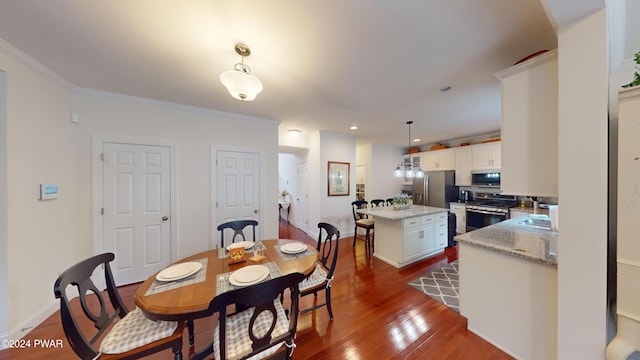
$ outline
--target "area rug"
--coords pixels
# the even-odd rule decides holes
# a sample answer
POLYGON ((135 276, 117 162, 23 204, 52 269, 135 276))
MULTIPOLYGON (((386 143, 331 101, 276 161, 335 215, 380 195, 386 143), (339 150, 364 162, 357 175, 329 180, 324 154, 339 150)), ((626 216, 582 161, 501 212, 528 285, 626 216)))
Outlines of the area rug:
POLYGON ((458 273, 458 260, 451 263, 409 282, 409 285, 433 298, 439 302, 447 306, 453 310, 459 313, 458 273))

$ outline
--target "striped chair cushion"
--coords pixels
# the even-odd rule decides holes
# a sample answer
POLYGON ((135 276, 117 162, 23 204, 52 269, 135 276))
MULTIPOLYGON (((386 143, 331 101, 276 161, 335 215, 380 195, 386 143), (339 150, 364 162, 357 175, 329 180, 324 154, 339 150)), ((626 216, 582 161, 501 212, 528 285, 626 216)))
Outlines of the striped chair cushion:
MULTIPOLYGON (((238 359, 252 351, 251 341, 248 331, 249 323, 255 308, 250 308, 246 310, 232 315, 227 318, 226 325, 226 343, 227 359, 238 359)), ((277 317, 275 327, 271 336, 274 338, 288 332, 289 321, 280 301, 277 298, 274 302, 277 317)), ((263 336, 269 329, 272 321, 271 313, 265 312, 256 319, 254 326, 254 334, 259 337, 263 336)), ((252 360, 262 359, 276 352, 282 346, 282 342, 269 348, 247 359, 252 360)), ((220 346, 218 334, 220 330, 219 324, 214 331, 214 353, 215 359, 220 359, 220 346)))
POLYGON ((374 223, 374 219, 368 218, 364 219, 360 219, 355 222, 358 224, 364 225, 366 226, 375 224, 374 223))
POLYGON ((319 264, 317 264, 315 269, 313 273, 299 284, 300 292, 305 290, 316 286, 326 281, 327 277, 327 273, 324 267, 319 264))
POLYGON ((99 351, 104 354, 116 354, 123 353, 169 336, 176 330, 178 323, 174 321, 154 321, 146 318, 139 308, 136 308, 117 322, 101 343, 99 351))

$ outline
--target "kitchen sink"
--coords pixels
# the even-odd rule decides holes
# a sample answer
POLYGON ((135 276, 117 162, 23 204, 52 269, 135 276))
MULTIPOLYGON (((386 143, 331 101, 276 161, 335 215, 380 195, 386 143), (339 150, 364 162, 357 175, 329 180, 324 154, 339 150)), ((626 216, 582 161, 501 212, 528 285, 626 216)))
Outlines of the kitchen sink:
POLYGON ((551 225, 550 220, 546 219, 534 218, 528 218, 518 222, 518 224, 525 225, 541 229, 550 230, 551 230, 551 225))

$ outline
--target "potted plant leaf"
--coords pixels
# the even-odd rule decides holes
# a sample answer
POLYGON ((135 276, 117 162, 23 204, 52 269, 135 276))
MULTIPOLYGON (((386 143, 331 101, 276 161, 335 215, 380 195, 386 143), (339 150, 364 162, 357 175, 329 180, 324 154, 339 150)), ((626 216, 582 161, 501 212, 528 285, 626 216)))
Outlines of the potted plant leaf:
POLYGON ((639 71, 634 72, 634 80, 627 84, 622 86, 624 88, 628 88, 638 86, 640 85, 640 56, 640 52, 637 52, 634 56, 634 60, 636 64, 635 68, 639 71))

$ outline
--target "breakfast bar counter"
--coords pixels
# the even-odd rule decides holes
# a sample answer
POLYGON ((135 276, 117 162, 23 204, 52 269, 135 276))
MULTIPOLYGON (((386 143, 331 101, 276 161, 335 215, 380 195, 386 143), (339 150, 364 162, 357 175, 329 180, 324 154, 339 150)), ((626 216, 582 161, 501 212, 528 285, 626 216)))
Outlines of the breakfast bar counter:
POLYGON ((406 210, 396 210, 391 207, 357 209, 358 213, 373 216, 375 220, 374 235, 374 256, 379 259, 398 268, 442 252, 448 242, 448 209, 429 206, 412 205, 406 210))

